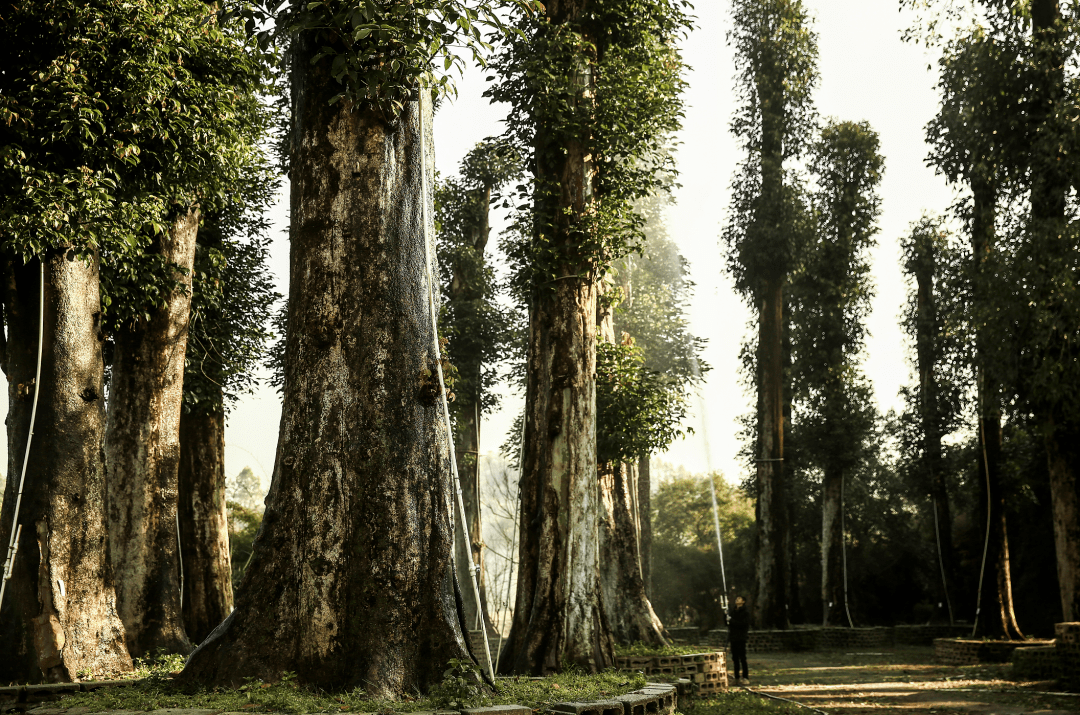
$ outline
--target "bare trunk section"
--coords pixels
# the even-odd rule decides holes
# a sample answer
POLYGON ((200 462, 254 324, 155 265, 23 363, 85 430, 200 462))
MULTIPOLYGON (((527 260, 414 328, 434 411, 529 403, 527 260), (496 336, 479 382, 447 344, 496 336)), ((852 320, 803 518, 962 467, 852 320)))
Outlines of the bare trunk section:
POLYGON ((115 353, 109 399, 105 449, 108 472, 107 483, 110 553, 116 578, 119 613, 124 623, 129 651, 137 657, 157 652, 188 653, 191 649, 181 614, 181 565, 179 561, 177 499, 180 446, 179 433, 183 394, 183 379, 190 312, 190 285, 199 221, 198 208, 180 215, 167 232, 156 238, 151 249, 177 268, 177 278, 181 283, 146 320, 120 329, 115 336, 115 353))
POLYGON ((181 557, 184 570, 183 599, 183 619, 186 632, 193 643, 200 643, 228 616, 233 606, 233 598, 225 483, 224 449, 225 445, 225 413, 220 402, 217 408, 209 410, 185 411, 181 414, 179 427, 180 455, 178 478, 181 557))
POLYGON ((764 293, 759 316, 758 366, 760 371, 759 400, 759 449, 757 469, 758 533, 756 572, 756 597, 752 605, 753 620, 762 628, 787 628, 789 624, 786 603, 787 585, 788 525, 783 463, 783 442, 784 418, 782 409, 784 377, 782 368, 783 342, 783 280, 774 279, 764 293))
MULTIPOLYGON (((1007 498, 1004 492, 1001 476, 1002 463, 1001 390, 993 372, 988 367, 992 362, 989 339, 985 330, 979 330, 976 340, 979 451, 977 459, 983 521, 986 557, 984 566, 976 628, 984 635, 1012 638, 1023 638, 1016 620, 1012 599, 1011 574, 1005 507, 1007 498)), ((974 180, 972 186, 974 207, 972 225, 972 251, 977 273, 975 292, 976 302, 987 289, 989 277, 984 266, 993 250, 995 235, 996 190, 990 181, 974 180)))
POLYGON ((640 566, 635 498, 637 487, 634 466, 625 462, 601 466, 599 473, 601 506, 600 541, 600 573, 604 608, 609 620, 612 635, 617 643, 627 644, 641 642, 656 646, 667 646, 662 625, 647 596, 640 566))
POLYGON ((651 519, 651 473, 650 456, 646 455, 640 458, 638 462, 638 495, 637 514, 639 529, 639 543, 642 578, 644 584, 647 597, 651 599, 652 593, 652 547, 653 537, 651 519))
POLYGON ((438 684, 449 658, 469 659, 462 633, 452 562, 454 493, 447 426, 443 420, 430 304, 434 267, 425 262, 435 254, 425 220, 431 215, 430 177, 423 176, 423 150, 430 137, 431 106, 427 97, 405 103, 401 116, 391 120, 369 105, 328 104, 339 88, 327 60, 311 65, 316 49, 307 35, 300 38, 294 65, 291 185, 291 268, 284 403, 275 468, 264 519, 233 613, 192 655, 182 677, 188 683, 237 685, 252 677, 270 679, 292 670, 302 682, 326 688, 363 687, 370 696, 394 698, 438 684))
MULTIPOLYGON (((98 677, 131 670, 132 664, 124 640, 124 628, 118 616, 110 567, 104 504, 105 491, 103 441, 105 426, 102 344, 97 256, 80 259, 73 252, 51 251, 45 257, 45 304, 40 395, 19 519, 22 530, 12 575, 8 583, 0 619, 0 682, 74 681, 81 671, 91 670, 98 677)), ((7 551, 34 396, 38 338, 40 264, 36 259, 23 266, 21 259, 5 255, 3 297, 8 329, 5 364, 9 393, 7 483, 0 523, 0 540, 7 551)))
POLYGON ((1080 435, 1077 430, 1068 431, 1060 428, 1050 419, 1044 429, 1051 487, 1053 521, 1055 538, 1057 569, 1064 621, 1073 622, 1080 618, 1080 486, 1076 477, 1080 462, 1080 435))
POLYGON ((601 602, 598 553, 598 497, 595 421, 595 282, 582 278, 567 278, 549 289, 534 290, 534 304, 531 310, 521 502, 519 567, 514 618, 501 661, 504 671, 539 675, 560 670, 567 661, 591 672, 601 670, 613 661, 613 643, 601 602))
POLYGON ((822 625, 826 627, 846 624, 843 575, 843 521, 842 516, 843 472, 834 466, 827 466, 824 471, 822 487, 822 533, 821 548, 822 570, 822 586, 821 595, 824 615, 822 625))

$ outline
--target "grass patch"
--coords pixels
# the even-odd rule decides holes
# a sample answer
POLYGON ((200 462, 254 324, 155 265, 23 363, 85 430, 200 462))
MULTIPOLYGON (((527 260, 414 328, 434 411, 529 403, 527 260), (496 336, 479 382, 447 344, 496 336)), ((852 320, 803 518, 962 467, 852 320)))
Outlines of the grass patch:
POLYGON ((378 713, 386 715, 444 708, 474 707, 503 704, 519 704, 543 711, 556 702, 597 700, 627 693, 645 686, 645 678, 639 674, 629 674, 611 670, 595 675, 587 675, 573 670, 541 679, 522 677, 497 678, 498 692, 480 686, 471 663, 451 661, 441 684, 425 697, 418 693, 397 701, 372 699, 361 688, 336 693, 310 688, 297 683, 292 674, 286 674, 279 682, 269 683, 254 679, 237 689, 181 689, 171 681, 172 672, 179 669, 174 659, 160 658, 140 665, 143 677, 129 686, 104 688, 92 692, 67 695, 57 704, 60 708, 85 707, 91 712, 114 710, 146 711, 164 708, 200 708, 233 711, 296 713, 378 713))
POLYGON ((717 651, 717 648, 689 645, 671 645, 660 647, 640 642, 627 645, 616 645, 615 650, 616 655, 620 657, 665 657, 694 654, 717 651))
POLYGON ((691 700, 689 706, 681 709, 681 715, 806 715, 802 708, 794 705, 767 699, 742 690, 717 694, 707 698, 691 700))

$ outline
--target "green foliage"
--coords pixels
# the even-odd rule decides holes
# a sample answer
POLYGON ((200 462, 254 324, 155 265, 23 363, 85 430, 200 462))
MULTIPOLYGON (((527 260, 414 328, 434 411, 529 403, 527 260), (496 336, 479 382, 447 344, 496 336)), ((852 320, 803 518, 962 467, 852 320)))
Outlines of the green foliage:
POLYGON ((194 266, 190 328, 184 378, 184 403, 187 410, 208 410, 226 408, 242 394, 248 394, 255 388, 255 370, 266 358, 274 334, 268 327, 273 305, 283 297, 276 291, 267 266, 270 241, 265 211, 274 201, 278 180, 267 158, 260 154, 246 166, 236 194, 225 207, 204 217, 199 233, 194 266))
MULTIPOLYGON (((448 73, 454 67, 463 72, 466 61, 457 53, 466 49, 475 61, 483 65, 483 53, 491 48, 480 36, 485 28, 507 31, 494 3, 484 0, 469 3, 462 0, 412 0, 407 3, 387 3, 376 0, 267 0, 233 10, 246 19, 247 30, 264 47, 275 43, 290 44, 303 37, 308 48, 298 60, 312 64, 326 62, 334 79, 341 85, 341 91, 329 99, 331 104, 341 101, 351 105, 373 103, 389 118, 397 116, 421 86, 442 94, 454 88, 448 73)), ((533 0, 509 0, 514 6, 532 14, 543 7, 533 0)))
MULTIPOLYGON (((684 473, 666 476, 654 464, 653 475, 658 481, 658 489, 651 499, 653 536, 653 593, 651 599, 659 617, 668 626, 693 624, 702 629, 719 627, 723 622, 720 610, 722 583, 708 480, 684 473)), ((728 484, 717 472, 712 477, 712 487, 716 490, 728 586, 737 593, 749 594, 753 577, 753 505, 737 488, 728 484)))
POLYGON ((457 399, 449 406, 455 419, 463 410, 486 412, 497 405, 497 394, 491 389, 497 380, 499 364, 507 358, 515 316, 498 302, 500 290, 485 254, 489 230, 489 207, 495 192, 520 172, 520 160, 512 148, 498 140, 479 143, 463 160, 460 178, 451 178, 438 182, 435 194, 435 213, 437 229, 439 276, 443 288, 439 331, 447 338, 447 355, 458 369, 454 389, 457 399))
POLYGON ((550 288, 558 280, 604 275, 613 261, 633 250, 641 241, 641 221, 632 204, 662 188, 673 169, 669 154, 661 151, 667 136, 678 130, 682 115, 683 65, 676 42, 690 28, 689 3, 684 0, 598 0, 579 16, 540 18, 517 11, 513 20, 521 35, 512 37, 493 63, 501 80, 487 95, 511 105, 506 136, 522 155, 532 155, 533 182, 518 187, 519 215, 517 233, 503 245, 515 274, 514 283, 522 300, 535 288, 550 288), (585 183, 580 195, 568 200, 561 167, 566 161, 584 162, 585 183))
POLYGON ((729 218, 721 235, 727 252, 727 268, 740 292, 755 306, 765 285, 782 279, 794 265, 800 244, 808 232, 804 199, 797 176, 784 166, 784 161, 800 157, 809 146, 816 116, 810 96, 817 82, 817 37, 809 28, 809 19, 801 0, 735 0, 733 13, 734 27, 729 36, 741 69, 737 79, 740 104, 730 127, 747 153, 733 181, 729 218))
POLYGON ((599 463, 630 462, 662 450, 684 432, 679 426, 687 414, 683 382, 676 377, 647 369, 642 351, 625 332, 620 343, 598 342, 596 372, 597 380, 597 458, 599 463))
POLYGON ((234 592, 239 588, 243 576, 252 554, 254 541, 262 524, 262 510, 246 506, 230 499, 227 503, 227 514, 232 574, 232 580, 234 592))
POLYGON ((438 708, 454 709, 464 707, 466 703, 473 701, 480 697, 485 689, 480 674, 479 668, 471 661, 456 659, 450 659, 442 681, 430 694, 431 699, 435 702, 438 708))
POLYGON ((810 169, 816 180, 813 203, 816 226, 814 240, 803 249, 800 269, 793 278, 789 295, 793 421, 798 426, 801 443, 813 463, 823 469, 848 470, 863 451, 862 440, 871 428, 874 415, 870 385, 860 369, 866 331, 864 326, 872 294, 868 250, 874 246, 881 203, 877 191, 883 169, 877 134, 866 124, 829 122, 822 129, 811 156, 810 169))
MULTIPOLYGON (((134 252, 166 229, 172 207, 200 203, 207 209, 228 195, 238 168, 253 145, 251 114, 257 109, 247 90, 263 82, 263 58, 238 36, 234 26, 215 23, 201 0, 169 0, 167 10, 149 1, 42 2, 13 5, 3 18, 6 41, 0 51, 0 64, 6 68, 0 83, 0 229, 8 250, 28 258, 53 245, 102 250, 107 265, 118 265, 116 277, 105 277, 105 304, 122 320, 139 318, 141 307, 154 301, 157 287, 133 300, 116 300, 107 288, 135 272, 128 265, 134 252), (136 305, 126 315, 119 306, 136 305)), ((127 292, 138 293, 138 280, 128 282, 127 292)))

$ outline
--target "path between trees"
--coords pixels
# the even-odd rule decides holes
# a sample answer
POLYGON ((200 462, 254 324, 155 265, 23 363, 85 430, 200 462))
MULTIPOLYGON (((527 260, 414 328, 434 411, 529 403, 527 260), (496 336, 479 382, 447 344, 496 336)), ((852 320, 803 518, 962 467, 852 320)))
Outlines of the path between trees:
POLYGON ((1026 713, 1057 715, 1080 712, 1080 694, 1062 694, 1053 681, 1013 681, 1010 665, 948 666, 935 663, 929 647, 868 651, 821 651, 798 653, 767 653, 752 655, 749 659, 752 690, 833 714, 854 715, 863 713, 909 715, 914 713, 1000 715, 1019 715, 1026 713))

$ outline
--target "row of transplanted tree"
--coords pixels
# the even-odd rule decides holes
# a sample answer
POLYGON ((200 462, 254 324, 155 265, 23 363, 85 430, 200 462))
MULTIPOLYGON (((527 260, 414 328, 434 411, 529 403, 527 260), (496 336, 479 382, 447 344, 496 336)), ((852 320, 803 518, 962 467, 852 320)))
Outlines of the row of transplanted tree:
POLYGON ((9 381, 8 462, 0 532, 8 565, 0 621, 0 680, 71 680, 78 673, 130 670, 131 658, 164 649, 184 651, 207 634, 232 608, 232 592, 217 585, 229 572, 223 481, 224 409, 248 384, 262 351, 268 307, 276 299, 265 271, 265 243, 261 214, 273 195, 275 173, 257 145, 273 120, 259 97, 268 88, 267 57, 236 24, 218 20, 204 2, 9 3, 0 13, 3 36, 0 82, 0 173, 4 335, 0 345, 0 363, 9 381))
MULTIPOLYGON (((670 135, 679 128, 683 68, 676 45, 691 23, 682 0, 515 3, 506 21, 487 2, 289 2, 235 12, 195 1, 28 3, 4 10, 3 134, 4 366, 10 386, 8 479, 1 535, 16 546, 0 621, 2 678, 59 680, 129 669, 132 655, 192 651, 183 678, 229 684, 294 672, 304 681, 327 686, 363 686, 373 695, 397 696, 439 683, 447 660, 468 657, 453 544, 456 500, 453 472, 475 473, 476 432, 505 313, 492 306, 484 257, 491 191, 516 176, 517 221, 505 244, 514 262, 514 296, 528 308, 521 531, 516 617, 503 662, 516 671, 541 673, 575 663, 594 671, 613 661, 613 624, 622 640, 664 641, 647 599, 638 548, 638 463, 678 434, 696 346, 677 310, 633 326, 633 285, 643 266, 616 265, 643 243, 649 201, 671 184, 670 135), (234 600, 230 588, 222 463, 224 408, 249 383, 274 297, 265 270, 264 208, 274 190, 273 169, 259 147, 275 117, 266 108, 274 70, 291 97, 280 152, 291 185, 290 278, 283 349, 273 355, 284 397, 277 456, 266 512, 234 600), (502 38, 493 95, 513 107, 506 137, 471 154, 462 183, 438 191, 444 250, 437 261, 430 147, 433 103, 450 85, 436 70, 464 65, 456 50, 482 51, 485 26, 502 38), (455 404, 458 462, 453 461, 447 389, 452 379, 461 396, 455 404), (643 340, 614 336, 618 319, 643 340)), ((677 259, 666 284, 679 305, 688 287, 677 259)))
POLYGON ((746 488, 756 497, 755 617, 762 626, 785 628, 791 621, 812 620, 805 605, 813 602, 824 624, 851 623, 851 602, 881 601, 848 587, 866 576, 847 573, 845 531, 856 551, 867 551, 866 538, 885 542, 902 532, 889 524, 889 511, 918 513, 932 549, 921 552, 895 538, 891 556, 895 568, 930 576, 917 591, 953 618, 970 618, 985 635, 1019 636, 1011 579, 1018 574, 1039 610, 1069 619, 1077 615, 1077 384, 1077 250, 1074 156, 1077 108, 1075 7, 1051 1, 1026 3, 913 3, 921 22, 908 34, 939 49, 941 109, 927 127, 928 162, 958 188, 952 234, 941 219, 916 221, 902 244, 913 293, 903 321, 911 337, 918 385, 905 390, 906 414, 886 421, 877 415, 859 365, 871 288, 866 252, 873 244, 879 207, 876 189, 883 166, 875 134, 864 124, 816 120, 810 96, 816 80, 816 46, 804 6, 796 0, 737 3, 733 41, 740 62, 743 105, 732 126, 748 153, 734 182, 733 209, 724 235, 737 288, 758 311, 757 334, 744 351, 747 381, 758 393, 757 411, 747 419, 745 455, 754 467, 746 488), (1061 605, 1046 596, 1047 561, 1038 555, 1052 529, 1061 605), (902 501, 875 514, 862 510, 860 526, 844 525, 845 514, 868 500, 887 506, 889 490, 902 501), (1010 560, 1008 522, 1023 514, 1026 528, 1011 539, 1025 558, 1010 560), (820 573, 820 600, 805 593, 820 573))

